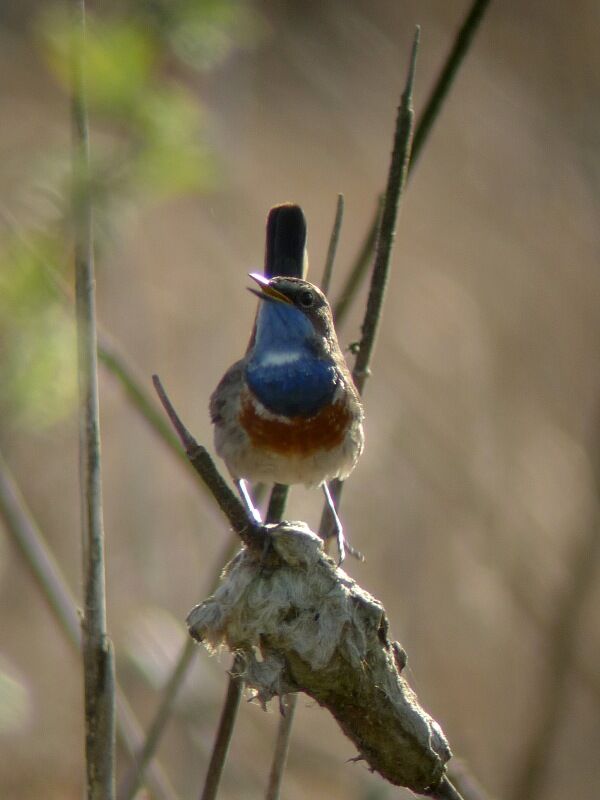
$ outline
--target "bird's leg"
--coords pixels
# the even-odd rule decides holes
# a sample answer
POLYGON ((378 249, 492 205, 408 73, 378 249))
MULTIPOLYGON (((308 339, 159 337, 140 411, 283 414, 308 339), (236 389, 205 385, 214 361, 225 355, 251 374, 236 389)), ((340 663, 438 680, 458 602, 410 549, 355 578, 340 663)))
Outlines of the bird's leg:
POLYGON ((255 506, 249 490, 244 479, 237 479, 234 481, 244 505, 248 513, 257 524, 262 525, 262 520, 260 512, 255 506))
POLYGON ((322 488, 331 514, 333 519, 339 556, 339 565, 344 561, 346 553, 345 540, 342 523, 339 517, 331 494, 327 483, 325 480, 322 484, 322 488))

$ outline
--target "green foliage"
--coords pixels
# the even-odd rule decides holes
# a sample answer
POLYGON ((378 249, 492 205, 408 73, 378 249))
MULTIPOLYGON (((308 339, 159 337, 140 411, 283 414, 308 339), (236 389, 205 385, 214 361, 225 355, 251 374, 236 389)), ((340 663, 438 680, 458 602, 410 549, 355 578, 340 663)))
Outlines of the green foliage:
MULTIPOLYGON (((33 175, 33 185, 44 184, 44 195, 54 198, 62 218, 48 222, 32 221, 30 230, 15 231, 0 243, 0 353, 4 377, 0 385, 0 408, 3 418, 30 427, 47 427, 71 412, 76 396, 76 384, 74 328, 68 301, 49 276, 48 265, 64 265, 70 261, 71 213, 77 209, 80 191, 93 193, 96 253, 102 254, 123 216, 124 205, 156 203, 187 192, 206 191, 215 185, 217 169, 205 141, 207 116, 194 92, 185 85, 191 67, 202 72, 218 65, 239 47, 251 45, 265 29, 243 0, 130 0, 102 6, 96 14, 87 14, 86 38, 83 53, 85 92, 91 119, 91 175, 84 180, 71 178, 68 154, 49 151, 32 163, 59 166, 51 173, 33 175)), ((46 62, 68 97, 71 93, 71 65, 77 30, 67 5, 44 6, 34 29, 46 62)))
POLYGON ((48 272, 47 263, 64 263, 64 257, 59 258, 60 242, 56 239, 42 235, 26 243, 12 236, 4 242, 0 252, 0 335, 3 370, 3 379, 0 385, 0 408, 18 424, 41 429, 57 422, 72 408, 76 395, 76 385, 74 325, 48 272))

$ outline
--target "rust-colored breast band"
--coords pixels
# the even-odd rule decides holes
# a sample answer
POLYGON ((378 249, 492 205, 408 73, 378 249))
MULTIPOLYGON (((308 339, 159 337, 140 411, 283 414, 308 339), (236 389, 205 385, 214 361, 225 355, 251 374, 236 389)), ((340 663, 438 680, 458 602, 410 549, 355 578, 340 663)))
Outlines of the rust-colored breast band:
POLYGON ((283 455, 303 457, 309 457, 319 451, 330 450, 342 443, 351 421, 351 414, 346 404, 342 401, 325 407, 315 415, 309 418, 293 417, 288 421, 269 419, 261 416, 257 411, 251 397, 245 396, 241 407, 239 421, 255 447, 283 455))

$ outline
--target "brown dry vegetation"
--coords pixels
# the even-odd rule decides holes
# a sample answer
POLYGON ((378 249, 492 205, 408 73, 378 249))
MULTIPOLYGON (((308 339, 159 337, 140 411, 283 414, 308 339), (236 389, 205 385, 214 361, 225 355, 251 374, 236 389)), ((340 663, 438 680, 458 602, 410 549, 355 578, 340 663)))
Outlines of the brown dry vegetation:
MULTIPOLYGON (((598 106, 600 65, 597 4, 535 1, 493 4, 407 191, 397 234, 393 273, 366 401, 366 452, 345 490, 343 512, 351 540, 368 558, 347 565, 354 578, 385 603, 394 635, 408 651, 411 683, 460 756, 493 795, 509 799, 546 698, 540 696, 555 652, 552 634, 558 609, 572 581, 575 555, 598 521, 593 465, 600 445, 593 437, 600 391, 598 353, 600 326, 598 106)), ((97 263, 99 319, 131 358, 149 387, 151 372, 159 372, 175 404, 200 442, 212 442, 206 402, 221 373, 243 351, 254 313, 245 274, 261 265, 265 214, 274 203, 292 199, 306 210, 313 280, 321 275, 337 192, 345 193, 346 211, 332 294, 337 290, 362 238, 386 174, 392 128, 414 23, 423 26, 415 102, 418 113, 445 54, 466 3, 332 1, 317 3, 272 2, 258 3, 271 29, 254 51, 238 53, 194 88, 209 110, 211 138, 221 174, 216 191, 155 206, 123 221, 120 240, 97 263)), ((118 673, 142 721, 148 721, 160 687, 184 640, 183 618, 205 594, 228 537, 219 512, 136 414, 111 376, 101 372, 109 627, 116 646, 118 673)), ((83 785, 81 671, 10 543, 0 538, 1 666, 26 689, 18 725, 0 731, 0 796, 21 800, 78 798, 83 785)), ((68 140, 68 105, 38 57, 24 17, 0 11, 0 64, 2 104, 0 179, 3 206, 27 223, 33 196, 24 197, 20 178, 30 153, 68 140)), ((543 800, 592 800, 600 790, 599 572, 577 618, 574 659, 559 710, 559 725, 546 754, 543 800)), ((44 432, 0 425, 0 443, 39 522, 74 588, 80 585, 76 422, 74 416, 44 432)), ((284 797, 390 798, 399 794, 360 765, 344 763, 355 753, 326 712, 300 700, 284 797)), ((182 798, 197 796, 225 688, 225 657, 220 662, 200 652, 159 754, 182 798)), ((278 715, 243 706, 222 786, 223 799, 262 797, 278 715)), ((293 490, 288 515, 318 522, 320 493, 293 490)), ((360 302, 339 333, 344 345, 358 338, 360 302)))

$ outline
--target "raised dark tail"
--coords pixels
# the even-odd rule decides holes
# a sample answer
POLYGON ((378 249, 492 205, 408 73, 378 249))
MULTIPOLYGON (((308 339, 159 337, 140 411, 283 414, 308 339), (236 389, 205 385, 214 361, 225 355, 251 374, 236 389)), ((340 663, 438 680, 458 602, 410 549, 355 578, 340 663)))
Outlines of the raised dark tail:
POLYGON ((265 261, 264 272, 267 277, 281 276, 301 278, 305 278, 307 269, 306 246, 307 233, 306 228, 306 221, 302 209, 297 205, 289 203, 274 206, 270 211, 267 220, 265 261))

